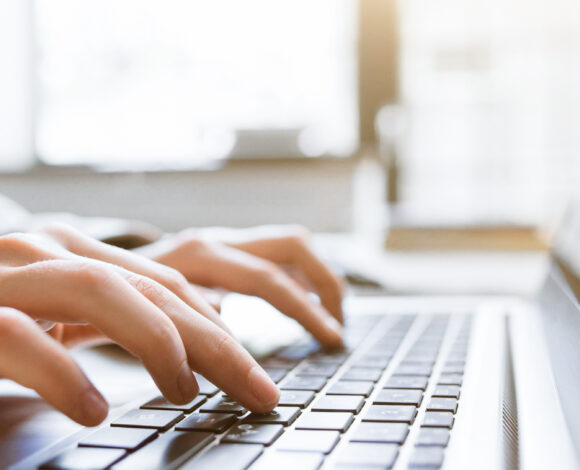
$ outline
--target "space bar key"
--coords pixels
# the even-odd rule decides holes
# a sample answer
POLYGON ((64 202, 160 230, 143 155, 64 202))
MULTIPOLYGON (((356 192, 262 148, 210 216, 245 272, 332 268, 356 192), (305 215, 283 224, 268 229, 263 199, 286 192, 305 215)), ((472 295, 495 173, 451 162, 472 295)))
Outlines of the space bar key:
POLYGON ((113 466, 113 470, 126 470, 130 469, 151 470, 173 469, 184 463, 184 462, 197 453, 214 440, 214 434, 206 432, 189 432, 169 431, 121 461, 117 465, 113 466))

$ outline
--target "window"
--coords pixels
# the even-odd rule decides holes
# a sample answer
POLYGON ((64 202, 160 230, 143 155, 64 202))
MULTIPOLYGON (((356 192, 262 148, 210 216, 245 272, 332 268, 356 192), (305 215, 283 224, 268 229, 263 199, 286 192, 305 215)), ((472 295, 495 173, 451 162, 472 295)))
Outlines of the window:
POLYGON ((48 164, 120 165, 134 168, 141 166, 189 166, 210 159, 231 156, 316 156, 326 154, 344 155, 355 150, 357 134, 355 36, 356 6, 353 0, 291 0, 273 2, 268 0, 165 0, 36 0, 35 22, 38 47, 37 76, 39 101, 36 128, 36 146, 39 157, 48 164))
POLYGON ((401 59, 402 97, 408 112, 408 133, 404 147, 405 199, 447 208, 447 204, 487 202, 499 207, 520 202, 532 212, 537 212, 551 188, 577 187, 580 176, 580 3, 574 0, 557 0, 550 2, 539 0, 407 0, 400 3, 402 42, 401 59))
POLYGON ((32 42, 31 30, 22 26, 30 23, 32 11, 30 1, 6 0, 0 3, 0 135, 0 170, 15 170, 25 167, 31 163, 33 154, 32 137, 32 119, 33 107, 31 90, 33 86, 31 74, 32 57, 30 53, 32 42))

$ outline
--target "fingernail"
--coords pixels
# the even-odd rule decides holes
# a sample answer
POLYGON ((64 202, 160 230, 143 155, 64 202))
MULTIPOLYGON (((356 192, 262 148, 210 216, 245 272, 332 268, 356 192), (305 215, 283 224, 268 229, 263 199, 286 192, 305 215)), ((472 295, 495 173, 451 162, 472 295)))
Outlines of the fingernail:
POLYGON ((249 373, 249 381, 250 389, 256 398, 262 403, 267 406, 274 406, 278 403, 279 397, 279 390, 262 368, 258 366, 254 366, 249 373))
POLYGON ((196 396, 199 392, 199 388, 195 381, 192 371, 187 362, 184 362, 181 367, 178 376, 177 381, 178 387, 182 395, 184 402, 188 402, 196 396))
POLYGON ((108 405, 99 393, 93 389, 91 389, 86 392, 83 402, 83 413, 84 421, 93 425, 95 425, 103 421, 106 417, 108 413, 108 405))

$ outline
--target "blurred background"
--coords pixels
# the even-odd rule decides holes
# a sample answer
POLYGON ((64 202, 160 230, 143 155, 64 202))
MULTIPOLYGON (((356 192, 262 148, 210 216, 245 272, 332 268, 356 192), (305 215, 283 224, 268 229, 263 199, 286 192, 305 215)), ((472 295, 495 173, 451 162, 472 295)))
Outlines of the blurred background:
POLYGON ((576 0, 341 0, 168 0, 0 0, 0 191, 33 211, 70 211, 83 215, 105 215, 143 219, 170 231, 189 225, 221 225, 244 226, 265 223, 303 223, 313 230, 329 232, 379 229, 394 221, 393 211, 459 223, 537 225, 549 220, 558 205, 580 187, 580 3, 576 0))

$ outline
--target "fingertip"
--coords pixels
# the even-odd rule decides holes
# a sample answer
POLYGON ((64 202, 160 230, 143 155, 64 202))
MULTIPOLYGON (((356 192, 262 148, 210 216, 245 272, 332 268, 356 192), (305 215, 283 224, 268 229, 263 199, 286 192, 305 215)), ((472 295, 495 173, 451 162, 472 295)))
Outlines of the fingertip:
POLYGON ((82 400, 80 416, 76 420, 81 424, 87 426, 96 426, 105 420, 108 414, 108 405, 100 393, 91 388, 85 394, 82 400))
POLYGON ((265 413, 271 411, 278 403, 280 395, 280 392, 278 388, 262 368, 256 365, 250 371, 248 375, 248 382, 251 391, 258 403, 254 410, 255 412, 265 413))
POLYGON ((184 404, 190 402, 199 392, 199 386, 195 378, 191 369, 186 360, 180 368, 177 380, 178 388, 182 396, 179 404, 184 404))
POLYGON ((327 332, 324 339, 325 339, 324 343, 328 346, 337 347, 343 345, 342 332, 342 327, 341 323, 332 316, 328 314, 324 319, 324 323, 327 332))
POLYGON ((340 302, 336 308, 334 310, 334 317, 339 323, 342 327, 344 324, 344 314, 342 306, 342 302, 340 302))

